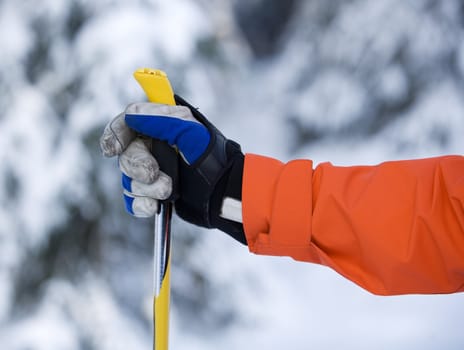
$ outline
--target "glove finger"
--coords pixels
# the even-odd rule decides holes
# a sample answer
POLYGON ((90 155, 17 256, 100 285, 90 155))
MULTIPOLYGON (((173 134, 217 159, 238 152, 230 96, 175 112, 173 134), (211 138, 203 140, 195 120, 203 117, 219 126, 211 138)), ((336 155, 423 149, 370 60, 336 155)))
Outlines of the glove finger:
POLYGON ((158 177, 153 183, 149 184, 142 183, 130 178, 126 174, 122 173, 122 185, 125 191, 129 193, 134 196, 139 196, 148 197, 159 200, 163 200, 167 199, 171 195, 172 189, 172 181, 170 177, 162 172, 160 172, 158 177))
POLYGON ((154 158, 141 138, 137 138, 132 142, 131 142, 124 152, 119 156, 119 166, 122 172, 129 177, 138 181, 139 182, 147 184, 152 183, 157 179, 160 173, 159 166, 155 158, 154 158))
POLYGON ((123 195, 126 209, 130 214, 136 217, 142 218, 146 218, 154 216, 158 210, 158 201, 152 198, 140 196, 135 196, 125 191, 123 195))
POLYGON ((102 135, 100 139, 100 147, 102 152, 104 156, 110 157, 121 154, 127 147, 136 136, 136 133, 127 126, 124 119, 124 113, 121 113, 106 125, 102 135))
POLYGON ((137 103, 129 106, 126 110, 126 124, 138 132, 145 135, 168 142, 172 146, 176 146, 188 164, 192 164, 201 157, 208 147, 211 137, 208 129, 194 118, 191 112, 187 107, 181 106, 172 106, 147 103, 137 103))

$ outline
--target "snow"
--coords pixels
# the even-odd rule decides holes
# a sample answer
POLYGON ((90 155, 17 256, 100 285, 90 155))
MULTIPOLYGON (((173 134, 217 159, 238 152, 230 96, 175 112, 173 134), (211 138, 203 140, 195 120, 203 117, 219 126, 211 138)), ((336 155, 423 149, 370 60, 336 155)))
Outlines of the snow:
POLYGON ((10 3, 4 2, 1 7, 0 18, 0 24, 1 28, 0 35, 0 41, 2 44, 3 55, 2 60, 2 65, 5 67, 11 67, 13 63, 22 60, 32 43, 30 32, 21 19, 20 15, 10 3), (14 33, 14 35, 9 35, 9 33, 14 33))
POLYGON ((337 130, 344 127, 354 119, 359 118, 364 107, 366 96, 364 89, 358 82, 347 76, 342 72, 332 71, 320 73, 308 89, 302 91, 294 112, 300 116, 304 116, 305 123, 310 123, 313 128, 319 131, 337 130))
POLYGON ((379 79, 379 91, 382 97, 389 101, 397 101, 403 96, 407 93, 407 80, 404 72, 402 68, 398 65, 392 65, 383 71, 379 79))
MULTIPOLYGON (((285 160, 308 157, 316 164, 327 161, 339 165, 376 164, 387 160, 461 154, 464 147, 464 83, 464 33, 460 17, 460 0, 443 1, 427 7, 428 2, 384 0, 328 3, 324 1, 301 2, 284 34, 283 44, 278 54, 259 60, 255 59, 234 18, 239 1, 172 0, 45 1, 40 2, 4 0, 0 5, 0 42, 3 52, 0 67, 0 268, 0 344, 2 349, 151 349, 151 220, 136 220, 123 213, 116 159, 102 159, 97 145, 104 124, 131 102, 144 98, 131 73, 144 65, 166 70, 176 91, 197 105, 227 136, 239 142, 245 152, 262 154, 285 160), (71 17, 80 14, 75 34, 69 35, 71 17)), ((297 262, 285 257, 256 256, 218 230, 200 230, 175 219, 173 248, 171 340, 172 349, 335 349, 463 349, 464 341, 462 329, 463 294, 385 297, 373 296, 326 267, 297 262)))

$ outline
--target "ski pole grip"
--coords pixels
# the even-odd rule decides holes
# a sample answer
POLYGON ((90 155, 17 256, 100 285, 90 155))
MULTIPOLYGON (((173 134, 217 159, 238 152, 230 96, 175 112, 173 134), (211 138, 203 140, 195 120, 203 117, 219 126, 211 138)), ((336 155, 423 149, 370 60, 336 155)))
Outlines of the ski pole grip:
MULTIPOLYGON (((174 94, 166 73, 160 70, 147 68, 140 68, 133 73, 134 77, 141 86, 150 102, 171 105, 176 105, 174 94)), ((151 151, 160 166, 160 170, 172 178, 172 192, 170 197, 164 202, 173 202, 179 197, 178 184, 178 155, 175 149, 166 142, 156 139, 152 139, 152 144, 151 151)))

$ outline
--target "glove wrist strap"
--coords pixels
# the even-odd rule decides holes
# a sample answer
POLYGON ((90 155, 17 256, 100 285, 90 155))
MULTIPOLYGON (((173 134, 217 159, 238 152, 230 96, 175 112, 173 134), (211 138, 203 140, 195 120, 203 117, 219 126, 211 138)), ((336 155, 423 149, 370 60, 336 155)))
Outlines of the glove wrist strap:
POLYGON ((235 158, 229 172, 228 171, 218 183, 212 196, 211 201, 211 216, 210 218, 212 226, 217 228, 226 233, 243 244, 247 244, 241 219, 242 182, 243 178, 244 157, 242 153, 238 153, 235 158), (233 208, 230 210, 231 203, 233 208))

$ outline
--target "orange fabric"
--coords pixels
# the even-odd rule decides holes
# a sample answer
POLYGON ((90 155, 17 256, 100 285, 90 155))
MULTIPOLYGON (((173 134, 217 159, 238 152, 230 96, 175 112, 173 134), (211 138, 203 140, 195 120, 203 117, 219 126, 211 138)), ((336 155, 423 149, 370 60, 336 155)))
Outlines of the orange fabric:
POLYGON ((284 164, 274 159, 255 155, 247 154, 245 160, 242 200, 244 228, 250 251, 259 254, 289 256, 297 260, 322 264, 332 268, 347 278, 375 294, 386 295, 420 293, 448 293, 464 291, 464 156, 449 156, 425 159, 387 162, 376 166, 337 167, 325 162, 313 170, 311 160, 297 160, 284 164))

